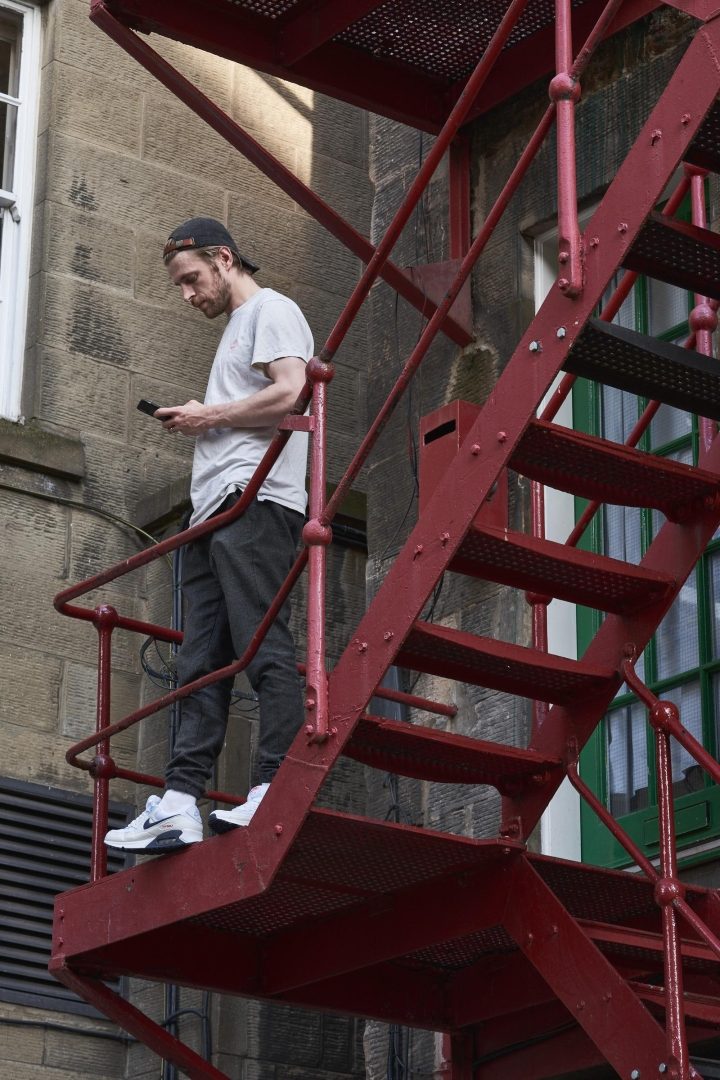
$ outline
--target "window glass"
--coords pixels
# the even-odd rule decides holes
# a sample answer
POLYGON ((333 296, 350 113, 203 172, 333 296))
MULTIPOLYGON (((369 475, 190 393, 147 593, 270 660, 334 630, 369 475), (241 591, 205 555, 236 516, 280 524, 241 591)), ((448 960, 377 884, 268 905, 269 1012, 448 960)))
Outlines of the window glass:
POLYGON ((31 232, 41 51, 40 45, 41 23, 39 4, 25 0, 0 0, 0 360, 0 416, 12 420, 21 419, 23 361, 28 307, 31 232))
POLYGON ((16 101, 6 100, 10 98, 17 99, 19 88, 19 49, 21 29, 20 16, 0 9, 0 187, 6 190, 13 190, 13 178, 18 105, 16 101))
POLYGON ((656 679, 664 679, 674 677, 681 673, 697 667, 700 661, 697 627, 698 623, 698 600, 696 582, 696 574, 694 570, 656 632, 656 679))
POLYGON ((656 337, 664 335, 687 320, 687 293, 675 286, 653 279, 647 279, 648 309, 648 327, 650 335, 656 337))
POLYGON ((605 728, 606 734, 607 786, 609 797, 609 808, 614 817, 618 817, 646 807, 649 801, 649 779, 647 753, 647 726, 645 709, 640 703, 636 702, 610 713, 605 728))

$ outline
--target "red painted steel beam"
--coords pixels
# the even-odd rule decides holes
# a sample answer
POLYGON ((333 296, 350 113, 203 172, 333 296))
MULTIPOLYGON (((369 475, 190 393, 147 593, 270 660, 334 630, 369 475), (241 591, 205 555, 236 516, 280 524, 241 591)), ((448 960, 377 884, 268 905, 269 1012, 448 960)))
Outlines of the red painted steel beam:
POLYGON ((53 968, 53 974, 64 984, 130 1033, 165 1060, 173 1063, 192 1080, 229 1080, 228 1076, 217 1069, 207 1061, 101 982, 86 978, 66 967, 53 968))
MULTIPOLYGON (((369 241, 222 110, 145 42, 119 22, 100 0, 93 0, 92 19, 98 26, 238 151, 349 250, 366 264, 374 258, 376 249, 369 241)), ((414 284, 408 271, 402 270, 388 260, 379 272, 384 280, 428 319, 437 309, 437 305, 414 284)), ((451 313, 443 321, 443 330, 455 343, 464 346, 472 341, 472 332, 451 313)))
POLYGON ((509 859, 496 847, 493 859, 474 871, 466 867, 432 881, 374 898, 370 903, 323 918, 322 929, 323 949, 319 950, 314 937, 291 928, 274 935, 265 946, 262 965, 262 992, 273 996, 301 986, 375 965, 473 933, 498 923, 506 898, 509 859))
POLYGON ((281 62, 289 68, 348 27, 384 4, 387 0, 325 0, 325 2, 313 5, 310 9, 283 22, 279 30, 278 56, 281 62))
POLYGON ((89 976, 106 979, 121 976, 136 977, 224 993, 256 997, 260 992, 259 976, 260 942, 256 936, 234 931, 228 932, 193 922, 180 921, 156 931, 137 935, 70 958, 59 951, 53 954, 52 965, 65 963, 89 976), (181 936, 184 947, 177 948, 181 936))
POLYGON ((666 1062, 664 1033, 617 972, 592 942, 529 863, 524 859, 515 861, 511 894, 518 900, 509 904, 503 920, 505 927, 569 1012, 583 1028, 610 1064, 622 1076, 630 1076, 634 1069, 638 1075, 657 1076, 659 1064, 666 1062))
MULTIPOLYGON (((296 988, 279 997, 266 999, 345 1016, 354 1016, 433 1031, 444 1030, 448 1025, 448 1018, 444 1010, 444 975, 419 967, 388 963, 366 970, 353 972, 343 976, 307 986, 296 988)), ((316 947, 324 947, 317 940, 316 947)))
MULTIPOLYGON (((569 1021, 560 1015, 548 1014, 543 1030, 541 1018, 535 1019, 535 1028, 530 1027, 531 1018, 522 1013, 512 1025, 502 1031, 505 1043, 478 1055, 479 1064, 475 1076, 484 1080, 546 1080, 549 1076, 557 1080, 576 1080, 587 1069, 604 1064, 602 1056, 583 1030, 577 1026, 567 1027, 569 1021), (535 1034, 524 1039, 525 1033, 533 1030, 535 1034)), ((499 1043, 495 1037, 493 1043, 499 1043)))
POLYGON ((328 42, 317 53, 301 58, 290 71, 277 57, 278 43, 268 22, 248 15, 239 5, 217 4, 204 0, 203 18, 199 17, 198 5, 190 0, 107 0, 91 0, 92 19, 100 7, 105 7, 126 25, 147 33, 156 32, 277 77, 288 79, 331 97, 336 97, 364 109, 373 108, 372 99, 380 95, 386 116, 434 133, 441 128, 448 110, 445 103, 446 82, 419 69, 394 64, 340 43, 328 42))
MULTIPOLYGON (((548 75, 552 71, 554 39, 554 27, 549 25, 506 51, 497 64, 493 79, 480 92, 469 118, 469 123, 508 99, 533 82, 548 75)), ((660 0, 624 0, 603 37, 609 37, 661 6, 660 0)), ((602 3, 587 2, 573 9, 573 32, 576 40, 580 40, 591 32, 603 7, 602 3)), ((447 96, 452 101, 461 88, 459 83, 447 96)))
POLYGON ((141 933, 176 924, 178 920, 205 915, 215 909, 261 893, 269 882, 260 878, 255 861, 250 857, 247 830, 239 829, 225 836, 213 838, 178 853, 148 862, 62 894, 55 904, 54 938, 63 956, 69 957, 102 948, 107 944, 134 938, 141 933))

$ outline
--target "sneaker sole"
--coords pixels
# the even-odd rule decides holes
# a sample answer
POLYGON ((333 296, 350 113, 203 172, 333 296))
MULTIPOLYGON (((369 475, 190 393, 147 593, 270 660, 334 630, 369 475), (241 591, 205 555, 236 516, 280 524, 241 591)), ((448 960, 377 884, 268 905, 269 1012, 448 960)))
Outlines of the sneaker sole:
POLYGON ((145 838, 135 841, 117 841, 111 842, 105 841, 106 846, 125 851, 148 851, 167 852, 181 850, 202 841, 203 837, 183 839, 183 833, 179 830, 169 830, 161 835, 149 838, 145 838))
POLYGON ((218 834, 229 832, 239 828, 247 828, 250 822, 245 823, 235 822, 222 818, 216 818, 211 815, 208 821, 209 828, 213 833, 218 834))

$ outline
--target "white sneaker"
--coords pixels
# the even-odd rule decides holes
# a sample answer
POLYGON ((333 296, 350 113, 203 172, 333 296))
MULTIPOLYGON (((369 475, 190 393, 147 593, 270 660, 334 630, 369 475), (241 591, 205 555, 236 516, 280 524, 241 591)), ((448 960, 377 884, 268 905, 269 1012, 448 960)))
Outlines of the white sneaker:
POLYGON ((109 831, 103 840, 106 846, 128 851, 144 850, 162 852, 177 850, 203 840, 202 821, 197 807, 158 819, 153 816, 161 798, 155 794, 148 798, 145 811, 124 828, 109 831))
POLYGON ((227 832, 235 828, 247 826, 250 822, 269 787, 270 783, 264 783, 252 788, 249 792, 245 803, 229 811, 216 810, 209 815, 209 828, 215 833, 227 832))

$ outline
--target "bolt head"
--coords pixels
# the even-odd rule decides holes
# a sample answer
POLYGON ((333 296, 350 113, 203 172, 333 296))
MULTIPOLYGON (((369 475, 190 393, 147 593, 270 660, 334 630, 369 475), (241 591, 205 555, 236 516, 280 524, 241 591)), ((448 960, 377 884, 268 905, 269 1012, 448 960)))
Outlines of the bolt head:
POLYGON ((630 1074, 630 1080, 640 1080, 641 1074, 639 1069, 633 1069, 630 1074))
POLYGON ((476 443, 472 445, 471 452, 473 456, 477 456, 481 453, 481 448, 480 444, 476 443))
POLYGON ((283 825, 279 823, 274 826, 274 830, 275 834, 279 836, 283 833, 283 825))
POLYGON ((624 222, 620 222, 617 227, 617 231, 622 234, 626 233, 628 229, 628 225, 624 222))
POLYGON ((566 336, 566 327, 559 327, 556 332, 556 338, 563 340, 566 336))
POLYGON ((529 351, 534 353, 541 351, 541 346, 539 340, 532 340, 529 345, 529 351))
POLYGON ((659 1073, 663 1074, 667 1072, 667 1065, 664 1063, 660 1063, 658 1070, 659 1073))

